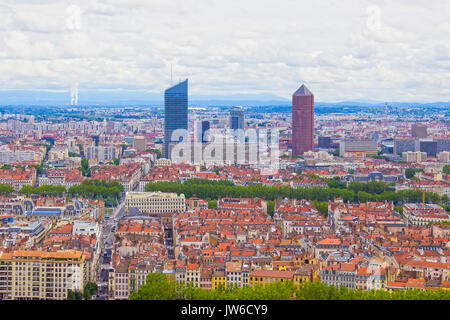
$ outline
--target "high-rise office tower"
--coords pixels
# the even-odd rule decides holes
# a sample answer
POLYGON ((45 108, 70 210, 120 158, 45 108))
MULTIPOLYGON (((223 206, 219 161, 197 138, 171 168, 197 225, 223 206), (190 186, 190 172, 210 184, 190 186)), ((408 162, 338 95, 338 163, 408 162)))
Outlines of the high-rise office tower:
POLYGON ((202 143, 206 143, 207 142, 206 135, 207 131, 210 130, 210 122, 208 121, 202 121, 201 126, 201 141, 202 143))
POLYGON ((327 149, 331 147, 331 137, 327 136, 320 136, 318 139, 318 147, 320 148, 327 149))
POLYGON ((208 121, 196 121, 194 125, 195 127, 195 141, 199 143, 206 143, 207 141, 206 137, 207 138, 206 134, 209 129, 210 131, 210 122, 208 121))
POLYGON ((170 88, 165 91, 165 103, 164 140, 164 158, 170 159, 170 145, 181 141, 180 140, 172 141, 172 135, 175 130, 181 129, 188 130, 188 78, 186 80, 170 88))
POLYGON ((293 94, 292 101, 292 155, 301 155, 305 152, 313 150, 314 146, 314 95, 304 84, 293 94))
POLYGON ((99 146, 100 137, 98 136, 92 136, 92 138, 94 142, 95 146, 99 146))
POLYGON ((436 157, 437 155, 437 141, 429 140, 420 140, 419 143, 419 148, 420 152, 426 152, 428 157, 436 157))
POLYGON ((244 112, 242 107, 235 106, 237 107, 233 107, 230 113, 230 126, 232 130, 242 129, 243 131, 244 127, 244 112))

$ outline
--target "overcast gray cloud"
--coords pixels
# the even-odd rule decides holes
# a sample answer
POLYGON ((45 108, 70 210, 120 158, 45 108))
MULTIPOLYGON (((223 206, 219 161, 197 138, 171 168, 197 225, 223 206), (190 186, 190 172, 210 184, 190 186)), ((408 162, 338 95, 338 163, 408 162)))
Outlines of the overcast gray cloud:
POLYGON ((394 1, 328 0, 313 1, 285 0, 86 0, 74 1, 2 0, 0 8, 0 82, 2 89, 69 89, 77 84, 79 88, 100 89, 124 88, 160 92, 170 84, 170 70, 172 64, 174 79, 190 78, 190 93, 197 94, 271 93, 287 98, 302 83, 306 83, 320 101, 333 101, 362 98, 391 101, 450 101, 450 2, 446 0, 398 0, 394 1))

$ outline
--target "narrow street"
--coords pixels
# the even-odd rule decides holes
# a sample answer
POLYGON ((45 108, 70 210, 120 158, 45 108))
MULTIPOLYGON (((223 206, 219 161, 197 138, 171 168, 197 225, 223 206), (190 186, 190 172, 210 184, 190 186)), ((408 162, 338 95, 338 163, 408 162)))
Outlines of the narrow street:
POLYGON ((114 234, 117 228, 118 221, 122 218, 125 213, 125 202, 123 201, 114 210, 112 214, 109 219, 106 219, 101 223, 102 235, 101 239, 102 243, 102 249, 100 255, 100 271, 98 275, 97 283, 99 287, 99 291, 97 297, 98 300, 103 300, 107 299, 108 295, 108 276, 109 270, 112 266, 112 261, 111 261, 114 242, 114 234))

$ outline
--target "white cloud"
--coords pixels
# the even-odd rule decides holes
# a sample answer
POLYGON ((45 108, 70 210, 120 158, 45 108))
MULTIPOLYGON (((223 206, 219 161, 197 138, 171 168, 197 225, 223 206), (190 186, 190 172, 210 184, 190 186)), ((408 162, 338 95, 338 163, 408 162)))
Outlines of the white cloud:
POLYGON ((286 0, 227 0, 98 0, 48 1, 3 0, 0 9, 0 20, 4 22, 0 27, 0 84, 3 89, 23 89, 56 87, 69 89, 77 82, 81 93, 84 88, 102 89, 131 88, 161 92, 170 82, 170 65, 175 79, 190 77, 190 91, 197 94, 250 93, 273 93, 287 98, 304 81, 315 94, 318 101, 332 101, 357 98, 388 100, 450 100, 450 72, 449 29, 450 2, 443 0, 386 1, 380 0, 324 0, 319 2, 286 0), (72 10, 66 10, 71 6, 80 8, 79 28, 67 28, 72 10))

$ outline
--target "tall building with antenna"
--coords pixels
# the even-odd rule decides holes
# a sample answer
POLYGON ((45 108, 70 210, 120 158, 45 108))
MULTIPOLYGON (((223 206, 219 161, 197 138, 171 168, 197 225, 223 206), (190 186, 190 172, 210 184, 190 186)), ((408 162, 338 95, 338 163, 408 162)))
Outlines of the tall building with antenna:
POLYGON ((301 155, 306 152, 314 150, 314 95, 304 84, 293 94, 292 101, 292 156, 301 155))
POLYGON ((181 82, 176 85, 169 88, 165 91, 165 107, 164 130, 164 150, 163 154, 165 159, 170 159, 170 149, 173 144, 180 142, 180 140, 172 141, 172 136, 175 130, 181 129, 188 130, 188 78, 185 81, 181 82))

